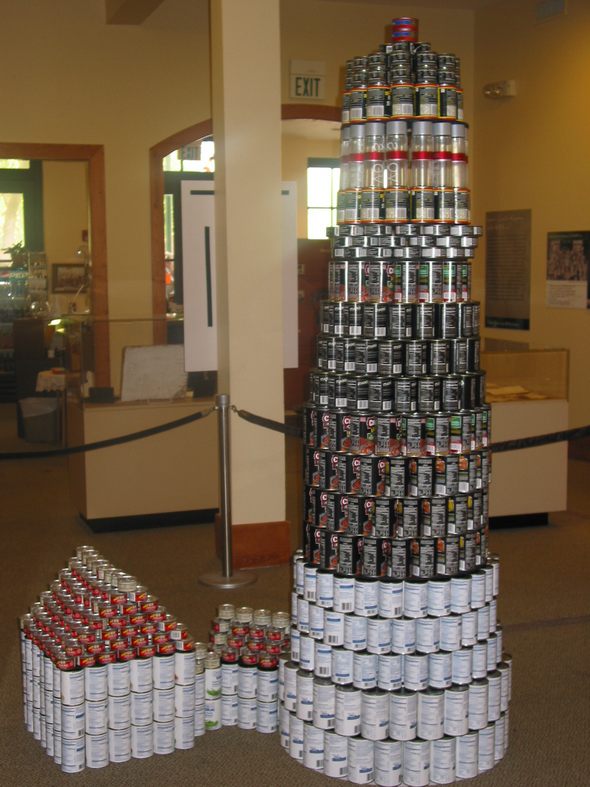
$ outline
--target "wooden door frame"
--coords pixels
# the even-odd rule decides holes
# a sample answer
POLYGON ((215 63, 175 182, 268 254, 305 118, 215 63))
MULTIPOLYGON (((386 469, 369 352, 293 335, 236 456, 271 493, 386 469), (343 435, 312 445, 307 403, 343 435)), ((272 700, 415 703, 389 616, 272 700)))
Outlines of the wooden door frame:
MULTIPOLYGON (((164 187, 164 177, 162 165, 162 159, 178 148, 213 134, 212 120, 208 119, 184 129, 165 139, 150 148, 150 184, 152 272, 152 308, 154 319, 154 341, 165 341, 165 330, 166 302, 164 261, 165 255, 163 205, 164 187)), ((296 104, 282 104, 281 109, 281 120, 298 119, 327 120, 340 123, 341 113, 340 108, 328 105, 296 104)))
POLYGON ((88 189, 92 268, 92 281, 91 300, 93 311, 94 324, 95 384, 99 386, 108 386, 110 381, 109 333, 108 322, 108 283, 106 229, 105 175, 104 146, 95 145, 0 142, 0 158, 12 158, 54 161, 79 161, 88 163, 88 189))

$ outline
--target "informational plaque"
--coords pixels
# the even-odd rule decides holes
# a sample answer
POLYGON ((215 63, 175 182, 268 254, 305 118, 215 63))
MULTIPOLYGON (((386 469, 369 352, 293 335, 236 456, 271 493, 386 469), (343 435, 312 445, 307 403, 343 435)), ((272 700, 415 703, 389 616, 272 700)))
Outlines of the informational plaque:
POLYGON ((487 212, 486 217, 486 303, 485 326, 491 328, 502 328, 528 331, 530 323, 530 275, 531 253, 531 210, 524 210, 487 212))
POLYGON ((548 233, 547 253, 547 276, 546 289, 547 303, 548 307, 565 308, 590 308, 590 231, 580 231, 578 232, 554 232, 548 233))

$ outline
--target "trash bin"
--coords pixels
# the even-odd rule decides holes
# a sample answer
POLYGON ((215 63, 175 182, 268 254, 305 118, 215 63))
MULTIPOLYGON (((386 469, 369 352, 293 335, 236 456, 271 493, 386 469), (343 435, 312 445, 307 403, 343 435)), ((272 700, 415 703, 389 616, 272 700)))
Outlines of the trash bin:
POLYGON ((23 427, 23 437, 27 442, 38 443, 54 443, 60 440, 60 421, 59 398, 55 396, 24 398, 18 401, 23 427))

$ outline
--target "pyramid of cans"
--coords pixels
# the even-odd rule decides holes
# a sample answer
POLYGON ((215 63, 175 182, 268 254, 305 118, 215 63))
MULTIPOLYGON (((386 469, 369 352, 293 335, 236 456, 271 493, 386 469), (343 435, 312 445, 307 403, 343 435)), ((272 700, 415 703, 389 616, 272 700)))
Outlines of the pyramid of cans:
POLYGON ((136 578, 118 569, 91 546, 80 546, 59 575, 20 621, 24 714, 26 727, 66 774, 89 769, 194 747, 195 737, 232 725, 265 733, 278 731, 278 657, 289 645, 289 613, 222 604, 211 624, 208 642, 196 642, 186 629, 136 578))
POLYGON ((373 782, 384 787, 445 784, 489 770, 505 755, 512 661, 502 648, 502 629, 497 620, 499 561, 488 553, 488 487, 490 476, 490 408, 485 402, 485 376, 479 365, 479 304, 470 299, 471 261, 481 229, 470 224, 467 182, 467 127, 463 121, 458 58, 417 42, 417 20, 394 20, 391 43, 348 63, 343 105, 341 178, 336 227, 332 228, 328 299, 321 303, 316 369, 310 374, 310 400, 304 414, 304 551, 295 557, 290 661, 281 662, 279 724, 283 746, 307 767, 360 784, 373 782))

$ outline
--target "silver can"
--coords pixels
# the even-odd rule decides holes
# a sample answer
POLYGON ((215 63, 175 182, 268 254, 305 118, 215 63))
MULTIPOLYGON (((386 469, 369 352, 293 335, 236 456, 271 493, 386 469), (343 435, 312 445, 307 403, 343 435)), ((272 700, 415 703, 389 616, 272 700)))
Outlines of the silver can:
POLYGON ((451 581, 447 578, 440 578, 438 579, 432 579, 428 580, 427 606, 427 614, 431 616, 440 617, 450 614, 451 610, 451 581))
MULTIPOLYGON (((87 701, 85 704, 85 732, 89 735, 97 735, 106 734, 108 727, 107 700, 106 699, 94 702, 87 701)), ((151 713, 150 720, 151 722, 151 713)))
POLYGON ((472 675, 473 679, 479 679, 487 677, 487 641, 475 643, 471 648, 473 656, 472 665, 472 675))
POLYGON ((279 729, 280 741, 282 748, 288 751, 289 747, 290 731, 290 720, 291 716, 285 705, 279 702, 279 729))
POLYGON ((258 733, 268 734, 275 733, 278 728, 278 705, 277 701, 267 702, 263 701, 258 698, 256 701, 256 726, 255 728, 258 733))
POLYGON ((451 611, 460 614, 468 612, 471 608, 471 580, 469 576, 451 577, 451 611))

